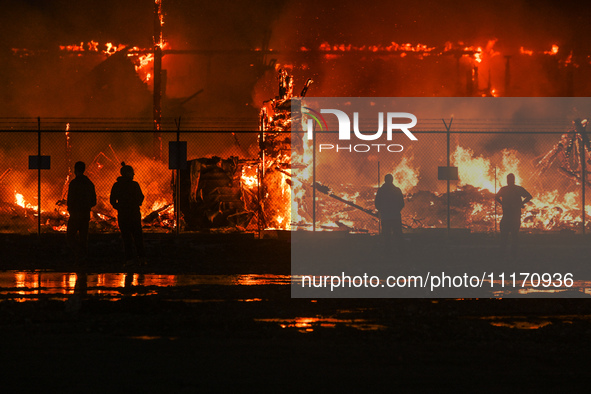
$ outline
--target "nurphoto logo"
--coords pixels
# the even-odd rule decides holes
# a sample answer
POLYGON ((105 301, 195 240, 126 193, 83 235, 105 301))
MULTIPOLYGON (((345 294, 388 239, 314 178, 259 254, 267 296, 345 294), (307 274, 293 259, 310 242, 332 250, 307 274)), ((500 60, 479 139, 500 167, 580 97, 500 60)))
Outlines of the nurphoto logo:
MULTIPOLYGON (((417 141, 417 138, 408 130, 417 125, 417 119, 415 115, 405 112, 387 112, 384 117, 384 112, 378 112, 378 129, 372 134, 367 134, 361 131, 359 125, 359 112, 353 112, 353 133, 356 138, 363 141, 376 141, 383 137, 384 131, 384 123, 386 123, 386 140, 391 142, 393 133, 401 131, 412 141, 417 141), (411 120, 405 123, 399 123, 399 120, 411 120)), ((302 115, 308 116, 306 124, 308 140, 314 140, 314 129, 316 124, 321 131, 328 131, 328 126, 323 114, 331 114, 337 117, 338 123, 338 132, 340 141, 351 141, 351 121, 349 115, 342 110, 334 109, 320 109, 319 112, 308 107, 302 107, 302 115)), ((395 153, 403 151, 403 146, 399 144, 383 144, 375 143, 373 144, 357 144, 353 145, 327 144, 319 144, 319 151, 333 150, 364 153, 374 149, 378 152, 382 149, 389 152, 395 153)))

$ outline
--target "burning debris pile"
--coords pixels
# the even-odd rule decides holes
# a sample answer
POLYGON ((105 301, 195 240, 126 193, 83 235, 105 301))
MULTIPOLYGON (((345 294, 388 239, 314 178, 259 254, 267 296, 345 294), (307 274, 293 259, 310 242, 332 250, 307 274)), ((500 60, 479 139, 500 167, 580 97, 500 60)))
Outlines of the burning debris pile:
MULTIPOLYGON (((577 155, 571 152, 583 147, 584 132, 577 135, 574 129, 563 135, 560 142, 540 160, 534 161, 538 170, 530 179, 524 179, 520 172, 522 165, 517 151, 505 149, 501 153, 499 163, 496 167, 492 165, 491 160, 482 156, 476 156, 472 150, 458 145, 452 156, 452 164, 458 167, 459 179, 456 190, 452 192, 450 198, 452 227, 467 227, 474 231, 492 231, 496 229, 502 213, 502 208, 495 203, 494 196, 503 184, 507 174, 514 173, 518 184, 524 184, 534 196, 531 202, 524 207, 522 214, 522 227, 530 231, 578 231, 582 226, 580 168, 568 160, 577 155), (559 155, 561 164, 558 176, 559 184, 552 185, 557 189, 549 191, 550 179, 544 176, 559 155), (569 140, 572 146, 564 143, 569 140)), ((447 197, 444 193, 435 193, 413 189, 407 196, 407 204, 403 212, 407 223, 411 223, 413 227, 440 227, 445 224, 447 197)), ((586 207, 587 216, 590 210, 586 207)), ((575 121, 575 125, 582 123, 575 121)))
POLYGON ((243 181, 244 166, 248 167, 249 163, 239 160, 236 156, 228 159, 222 159, 218 157, 193 159, 188 162, 188 169, 181 171, 180 177, 181 187, 181 211, 188 230, 211 228, 233 227, 243 230, 247 229, 257 209, 256 204, 258 197, 252 192, 253 184, 243 181))
MULTIPOLYGON (((561 140, 545 155, 536 163, 537 170, 534 176, 538 177, 542 175, 557 161, 559 162, 559 168, 564 174, 580 184, 582 183, 583 173, 589 172, 589 164, 591 164, 591 145, 586 133, 587 120, 576 119, 573 123, 573 127, 561 136, 561 140)), ((586 178, 584 183, 591 185, 586 178)))
MULTIPOLYGON (((293 77, 284 69, 280 69, 278 77, 279 85, 279 94, 273 99, 265 102, 260 113, 260 121, 263 139, 263 180, 262 184, 264 197, 262 205, 266 214, 265 221, 268 227, 284 229, 295 229, 312 230, 314 220, 312 196, 315 188, 317 195, 318 216, 316 221, 318 229, 366 232, 377 224, 376 213, 372 210, 354 203, 360 193, 343 193, 340 189, 337 193, 329 186, 313 180, 312 171, 312 144, 301 135, 292 133, 292 122, 302 121, 300 115, 291 114, 292 99, 298 99, 293 94, 293 77)), ((299 97, 305 97, 313 80, 308 78, 299 97)), ((375 193, 372 189, 367 195, 369 199, 375 193)), ((370 206, 373 208, 373 198, 370 206)))

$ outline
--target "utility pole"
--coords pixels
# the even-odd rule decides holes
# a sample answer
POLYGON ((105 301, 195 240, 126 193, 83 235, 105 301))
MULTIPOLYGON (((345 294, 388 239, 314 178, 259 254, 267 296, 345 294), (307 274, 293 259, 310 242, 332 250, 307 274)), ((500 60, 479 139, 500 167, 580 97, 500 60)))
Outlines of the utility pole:
POLYGON ((162 111, 161 107, 162 85, 162 47, 163 43, 162 30, 162 7, 161 0, 154 0, 154 34, 153 38, 154 72, 153 83, 154 83, 153 92, 153 127, 154 131, 153 138, 153 158, 158 161, 162 160, 162 138, 161 131, 162 111))

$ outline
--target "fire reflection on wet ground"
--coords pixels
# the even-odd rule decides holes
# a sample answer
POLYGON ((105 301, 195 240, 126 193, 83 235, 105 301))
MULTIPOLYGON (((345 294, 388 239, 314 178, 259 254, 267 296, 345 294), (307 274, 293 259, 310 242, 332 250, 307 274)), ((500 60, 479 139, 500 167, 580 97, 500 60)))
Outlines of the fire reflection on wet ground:
MULTIPOLYGON (((38 300, 41 295, 57 300, 67 300, 66 296, 78 293, 83 291, 86 295, 99 296, 109 299, 118 300, 121 296, 154 295, 158 294, 157 288, 170 287, 227 286, 253 286, 276 285, 290 285, 291 276, 287 275, 193 275, 189 274, 175 275, 146 274, 136 273, 106 273, 84 274, 74 272, 20 271, 5 271, 0 273, 0 300, 31 301, 38 300)), ((261 301, 261 298, 245 298, 237 301, 249 302, 261 301)), ((191 302, 207 301, 211 302, 216 300, 187 299, 182 301, 191 302)))
POLYGON ((387 326, 375 322, 367 319, 349 319, 338 317, 315 317, 298 317, 291 319, 267 318, 269 319, 256 319, 254 321, 279 324, 280 328, 296 328, 301 333, 311 332, 319 328, 335 328, 338 326, 344 326, 363 331, 374 331, 387 329, 387 326))
POLYGON ((503 327, 512 329, 527 330, 534 330, 549 326, 556 323, 565 324, 572 324, 576 321, 582 321, 591 322, 591 315, 558 315, 536 316, 513 316, 507 315, 509 316, 486 316, 478 317, 477 319, 488 322, 491 326, 498 327, 503 327))
MULTIPOLYGON (((299 278, 293 278, 289 275, 258 274, 238 275, 206 275, 188 274, 170 275, 134 273, 95 273, 40 271, 0 271, 0 302, 7 301, 18 302, 48 300, 55 301, 72 301, 72 297, 78 295, 89 299, 107 301, 118 301, 128 297, 153 296, 167 302, 193 304, 212 304, 229 305, 241 303, 261 306, 247 312, 255 323, 305 333, 328 329, 350 328, 359 331, 381 331, 391 329, 394 322, 379 313, 379 308, 368 306, 353 308, 316 309, 316 305, 324 303, 317 300, 298 300, 309 306, 302 309, 298 308, 287 315, 269 306, 284 300, 279 295, 285 295, 289 285, 297 284, 299 278), (261 315, 260 310, 266 311, 261 315)), ((500 329, 534 330, 558 324, 571 324, 575 321, 591 321, 591 315, 519 315, 498 313, 490 315, 460 315, 461 320, 479 322, 500 329)), ((490 297, 501 298, 513 291, 523 295, 537 296, 542 290, 525 287, 517 290, 495 291, 490 297)), ((579 291, 591 295, 591 282, 575 281, 570 291, 579 291)), ((433 304, 463 302, 459 300, 424 300, 433 304)), ((564 292, 566 289, 549 289, 550 292, 564 292)), ((140 340, 151 340, 159 338, 136 337, 140 340)), ((400 300, 411 304, 413 300, 400 300)))

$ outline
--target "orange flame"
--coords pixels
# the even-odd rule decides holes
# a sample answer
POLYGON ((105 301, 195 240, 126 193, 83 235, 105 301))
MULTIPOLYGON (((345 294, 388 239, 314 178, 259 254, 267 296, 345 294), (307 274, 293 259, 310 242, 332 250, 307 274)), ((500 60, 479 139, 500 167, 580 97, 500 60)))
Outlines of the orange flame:
POLYGON ((545 51, 542 53, 550 55, 555 55, 557 54, 559 50, 559 46, 557 45, 552 45, 551 50, 549 51, 545 51))
POLYGON ((412 168, 410 164, 414 158, 403 157, 401 161, 392 172, 394 179, 395 184, 401 189, 404 194, 408 194, 419 182, 419 168, 412 168))
POLYGON ((520 53, 524 55, 532 56, 533 54, 533 50, 525 49, 524 48, 522 45, 520 48, 520 53))

